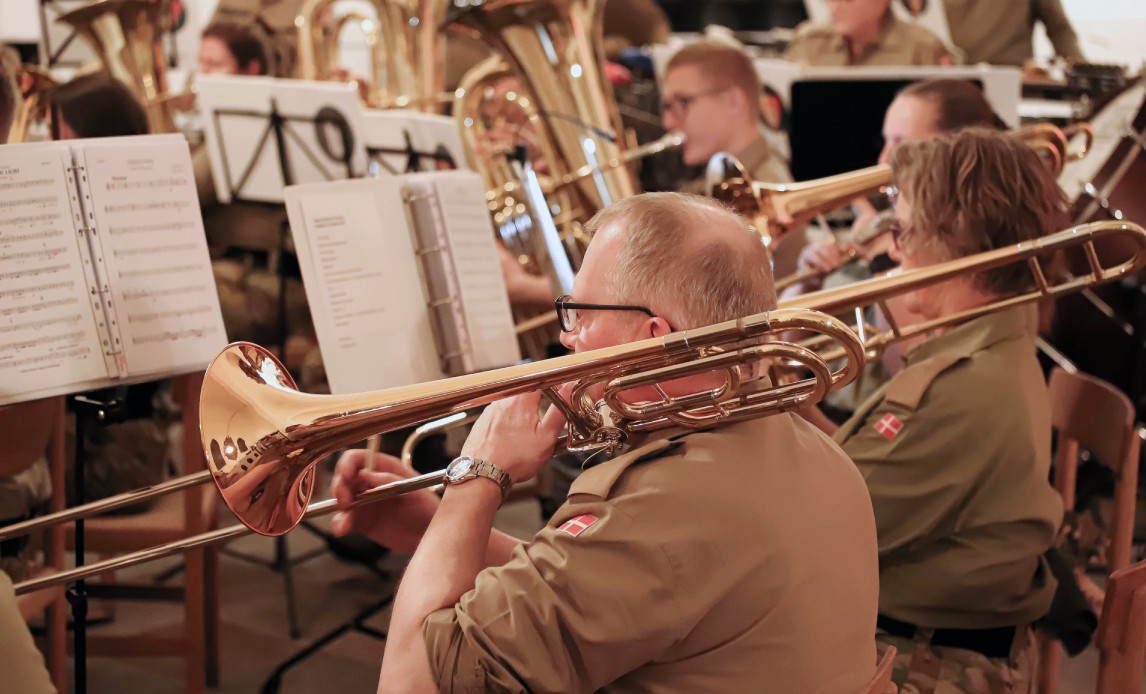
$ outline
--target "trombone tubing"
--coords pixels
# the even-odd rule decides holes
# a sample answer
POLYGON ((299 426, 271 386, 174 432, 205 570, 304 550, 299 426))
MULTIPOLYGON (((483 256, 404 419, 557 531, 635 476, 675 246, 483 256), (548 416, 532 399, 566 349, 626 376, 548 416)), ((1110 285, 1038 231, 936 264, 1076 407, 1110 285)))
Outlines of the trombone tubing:
POLYGON ((139 502, 191 488, 212 480, 210 470, 202 471, 173 479, 163 483, 133 490, 47 515, 36 517, 25 521, 0 528, 0 541, 24 535, 44 527, 90 517, 132 505, 139 502))
MULTIPOLYGON (((76 581, 107 572, 126 568, 167 557, 171 555, 232 540, 256 532, 241 524, 234 524, 226 527, 98 562, 27 580, 15 585, 15 595, 21 595, 76 581)), ((406 493, 434 486, 444 481, 446 469, 437 471, 381 485, 360 493, 351 504, 351 508, 399 496, 406 493)), ((308 504, 303 518, 312 518, 328 515, 337 510, 337 502, 334 498, 308 504)))

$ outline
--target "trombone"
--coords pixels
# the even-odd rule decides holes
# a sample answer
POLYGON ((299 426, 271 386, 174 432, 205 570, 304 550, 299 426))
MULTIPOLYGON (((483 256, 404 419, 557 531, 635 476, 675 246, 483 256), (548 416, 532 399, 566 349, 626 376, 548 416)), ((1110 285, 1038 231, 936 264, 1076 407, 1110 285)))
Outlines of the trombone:
MULTIPOLYGON (((308 504, 314 481, 313 467, 328 454, 373 434, 461 411, 519 393, 543 389, 569 420, 569 433, 563 444, 567 450, 609 450, 621 445, 628 436, 673 426, 706 427, 795 409, 819 401, 825 394, 855 380, 863 366, 861 342, 841 320, 812 311, 794 309, 773 311, 671 335, 549 360, 422 384, 346 396, 303 394, 294 389, 293 380, 271 353, 251 343, 235 343, 219 353, 207 371, 200 400, 201 436, 209 471, 1 529, 0 537, 16 536, 38 527, 86 516, 199 484, 213 475, 227 504, 243 523, 193 537, 20 583, 15 590, 22 594, 258 532, 265 535, 282 535, 306 517, 325 515, 335 510, 334 499, 308 504), (764 360, 798 361, 808 367, 814 376, 793 383, 761 389, 743 379, 740 371, 764 360), (806 348, 771 339, 791 330, 822 335, 851 357, 835 371, 806 348), (700 374, 720 374, 722 384, 670 398, 659 384, 700 374), (632 390, 652 386, 661 400, 630 402, 623 397, 632 390), (568 400, 557 393, 557 387, 573 382, 568 400)), ((376 487, 360 496, 355 505, 388 498, 443 482, 443 470, 376 487)))
MULTIPOLYGON (((313 483, 312 466, 324 454, 379 430, 460 411, 505 396, 581 379, 570 401, 553 400, 565 409, 575 403, 588 411, 566 413, 573 417, 588 416, 588 423, 570 419, 571 438, 586 437, 605 448, 623 434, 617 422, 633 433, 677 421, 691 426, 720 419, 726 410, 733 418, 767 414, 813 403, 828 390, 841 387, 856 377, 855 369, 890 345, 941 326, 1046 298, 1052 298, 1132 275, 1146 266, 1146 230, 1133 223, 1105 221, 1078 226, 1032 241, 935 265, 789 299, 769 313, 647 341, 430 383, 353 396, 301 395, 272 356, 254 345, 242 343, 224 349, 209 369, 201 401, 202 435, 212 471, 0 529, 0 540, 31 530, 199 484, 212 474, 230 497, 228 506, 240 505, 242 524, 20 583, 18 595, 225 541, 270 527, 278 534, 305 517, 326 515, 337 509, 334 499, 306 505, 313 483), (862 310, 923 287, 1018 262, 1031 269, 1034 289, 971 311, 909 326, 892 325, 885 331, 875 331, 862 320, 862 310), (790 355, 810 366, 816 377, 760 392, 755 401, 731 388, 719 395, 711 391, 634 407, 619 399, 625 390, 696 373, 728 368, 727 388, 741 364, 790 355), (1067 249, 1081 249, 1089 262, 1089 272, 1052 281, 1039 258, 1067 249), (839 345, 768 343, 736 349, 778 331, 810 329, 839 339, 839 345), (1104 268, 1093 246, 1098 239, 1120 237, 1136 248, 1130 258, 1104 268), (857 312, 856 333, 843 326, 843 322, 806 309, 828 313, 857 312), (605 384, 604 407, 593 402, 588 389, 605 384), (832 372, 825 364, 843 354, 847 365, 832 372), (223 455, 221 468, 210 452, 214 443, 223 455)), ((441 470, 377 487, 360 495, 355 506, 440 484, 441 470)))

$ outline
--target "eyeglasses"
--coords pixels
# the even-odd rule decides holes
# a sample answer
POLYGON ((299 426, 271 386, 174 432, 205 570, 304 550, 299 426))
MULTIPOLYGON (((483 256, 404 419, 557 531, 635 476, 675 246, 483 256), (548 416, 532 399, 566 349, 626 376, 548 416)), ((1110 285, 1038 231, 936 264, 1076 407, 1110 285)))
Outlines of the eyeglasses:
POLYGON ((699 93, 693 95, 677 96, 661 102, 662 113, 683 117, 687 112, 692 103, 701 98, 718 94, 726 90, 727 86, 721 88, 699 93))
POLYGON ((892 237, 893 245, 897 250, 902 251, 902 239, 906 237, 912 231, 898 220, 894 220, 890 225, 888 229, 892 237))
POLYGON ((578 311, 585 310, 630 311, 639 311, 651 317, 656 316, 649 308, 633 305, 617 305, 573 302, 570 295, 564 295, 556 299, 555 306, 558 315, 561 328, 564 332, 572 332, 576 326, 579 319, 578 311))

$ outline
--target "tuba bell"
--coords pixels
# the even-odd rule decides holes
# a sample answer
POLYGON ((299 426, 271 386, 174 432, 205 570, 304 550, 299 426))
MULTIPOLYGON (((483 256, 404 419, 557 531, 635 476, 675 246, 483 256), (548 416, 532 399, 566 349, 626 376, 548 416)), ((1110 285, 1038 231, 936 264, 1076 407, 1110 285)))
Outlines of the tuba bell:
POLYGON ((333 80, 340 32, 347 22, 356 20, 363 28, 371 54, 372 83, 368 105, 375 107, 391 106, 403 99, 424 104, 428 110, 433 110, 444 83, 444 45, 439 29, 442 0, 368 0, 376 15, 373 19, 357 14, 347 15, 329 23, 323 22, 323 15, 334 6, 336 0, 306 0, 295 17, 295 26, 298 37, 298 77, 307 80, 333 80))
POLYGON ((168 94, 165 58, 161 40, 163 29, 167 24, 165 17, 166 4, 149 0, 98 0, 98 1, 60 16, 57 20, 69 25, 90 44, 107 72, 113 77, 129 87, 143 106, 152 133, 175 132, 174 106, 168 94))

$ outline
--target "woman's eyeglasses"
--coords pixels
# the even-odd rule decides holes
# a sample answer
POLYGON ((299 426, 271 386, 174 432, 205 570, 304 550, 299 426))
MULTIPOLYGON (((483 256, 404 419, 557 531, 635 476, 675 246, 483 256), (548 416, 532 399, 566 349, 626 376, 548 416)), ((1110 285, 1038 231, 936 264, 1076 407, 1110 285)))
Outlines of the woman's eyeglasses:
POLYGON ((655 317, 654 313, 646 307, 633 305, 620 305, 573 302, 570 295, 564 295, 556 299, 555 306, 559 319, 561 329, 566 332, 572 332, 577 324, 579 317, 578 312, 584 310, 629 311, 638 311, 644 313, 650 317, 655 317))

